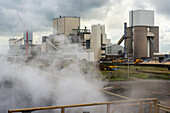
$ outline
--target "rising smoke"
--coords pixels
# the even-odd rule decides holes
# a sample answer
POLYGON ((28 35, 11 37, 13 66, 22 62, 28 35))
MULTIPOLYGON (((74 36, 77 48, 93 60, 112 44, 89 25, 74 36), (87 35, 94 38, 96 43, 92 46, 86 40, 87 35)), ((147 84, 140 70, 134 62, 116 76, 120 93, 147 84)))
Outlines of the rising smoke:
POLYGON ((105 101, 105 97, 103 95, 98 89, 101 89, 102 87, 101 83, 96 79, 98 76, 97 70, 94 64, 90 64, 81 60, 76 57, 68 60, 64 59, 64 55, 68 53, 76 54, 78 52, 85 52, 81 47, 76 44, 72 44, 62 36, 58 37, 53 37, 53 40, 57 40, 59 42, 58 46, 59 50, 51 52, 47 54, 37 56, 32 59, 26 63, 21 60, 12 62, 4 58, 0 58, 0 67, 1 71, 0 76, 0 113, 4 113, 11 109, 26 108, 31 107, 52 106, 74 104, 79 104, 93 102, 105 101))

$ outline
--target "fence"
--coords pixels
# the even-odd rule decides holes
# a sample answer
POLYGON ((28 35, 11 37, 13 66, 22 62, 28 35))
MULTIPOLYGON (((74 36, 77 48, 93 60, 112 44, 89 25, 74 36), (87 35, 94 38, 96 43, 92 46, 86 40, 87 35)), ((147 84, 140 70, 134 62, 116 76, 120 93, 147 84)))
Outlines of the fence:
POLYGON ((20 112, 25 113, 30 113, 36 111, 43 110, 60 109, 61 109, 61 113, 65 113, 65 109, 70 108, 81 107, 94 106, 105 105, 106 107, 106 113, 113 113, 117 111, 118 109, 122 112, 120 113, 126 113, 126 112, 125 108, 131 106, 139 106, 140 109, 139 109, 138 113, 144 113, 144 105, 149 105, 148 113, 159 113, 159 111, 165 111, 165 113, 169 113, 170 111, 170 107, 160 104, 158 104, 158 99, 156 98, 140 99, 133 99, 123 96, 113 93, 107 91, 101 90, 103 92, 120 98, 125 99, 127 100, 115 101, 108 102, 96 103, 81 104, 73 105, 56 106, 42 107, 32 108, 16 109, 12 110, 8 110, 8 113, 20 112), (112 109, 111 110, 111 105, 114 105, 112 109))
MULTIPOLYGON (((159 113, 159 107, 161 107, 157 102, 157 98, 150 98, 146 99, 139 99, 131 100, 115 101, 110 102, 96 103, 80 104, 75 105, 71 105, 57 106, 41 107, 33 108, 17 109, 12 110, 8 110, 8 113, 20 112, 25 113, 25 112, 30 113, 34 111, 44 110, 57 109, 61 109, 61 113, 65 113, 65 109, 69 108, 82 107, 89 106, 93 106, 106 105, 106 113, 113 113, 115 112, 117 108, 121 107, 123 109, 123 107, 128 106, 139 105, 140 107, 140 113, 143 113, 143 104, 148 103, 150 103, 150 107, 151 106, 149 110, 149 113, 153 113, 152 112, 153 109, 154 113, 159 113), (111 104, 120 104, 116 106, 115 105, 111 112, 111 104), (152 104, 151 104, 152 102, 154 106, 152 108, 152 104)), ((122 113, 124 113, 124 112, 122 109, 122 113)))

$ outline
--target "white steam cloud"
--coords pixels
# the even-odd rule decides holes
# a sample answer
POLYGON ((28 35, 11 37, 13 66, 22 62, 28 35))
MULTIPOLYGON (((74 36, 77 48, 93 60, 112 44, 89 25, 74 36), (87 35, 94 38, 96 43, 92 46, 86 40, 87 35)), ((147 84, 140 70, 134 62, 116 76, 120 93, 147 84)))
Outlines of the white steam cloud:
POLYGON ((74 104, 77 104, 93 102, 105 101, 105 96, 104 98, 103 94, 97 90, 102 88, 102 86, 96 78, 98 74, 94 64, 81 61, 77 58, 75 58, 72 61, 63 59, 63 54, 68 52, 72 53, 81 52, 79 51, 86 52, 76 44, 70 44, 69 41, 64 39, 64 37, 55 37, 54 40, 59 39, 60 45, 57 47, 61 49, 55 52, 55 54, 47 54, 43 56, 36 57, 29 62, 25 63, 19 60, 14 62, 9 59, 0 58, 0 71, 1 69, 0 78, 0 113, 4 113, 11 109, 26 108, 30 107, 51 106, 74 104), (64 64, 64 68, 60 65, 64 64), (41 68, 40 70, 39 65, 41 68))

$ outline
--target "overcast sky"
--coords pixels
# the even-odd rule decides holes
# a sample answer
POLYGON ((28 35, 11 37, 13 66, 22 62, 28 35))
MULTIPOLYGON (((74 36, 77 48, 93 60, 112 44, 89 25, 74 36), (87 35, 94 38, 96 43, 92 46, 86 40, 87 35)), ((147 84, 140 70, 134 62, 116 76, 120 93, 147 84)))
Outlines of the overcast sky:
POLYGON ((170 0, 0 0, 0 54, 7 53, 8 49, 8 39, 13 36, 18 38, 21 37, 24 30, 22 23, 28 28, 33 29, 34 33, 34 43, 40 42, 42 35, 47 35, 52 34, 53 29, 52 28, 52 21, 54 17, 59 17, 59 15, 66 16, 77 16, 81 17, 81 27, 87 26, 90 30, 92 24, 105 24, 106 28, 106 33, 113 43, 117 43, 117 42, 123 33, 123 23, 125 22, 129 23, 129 11, 134 10, 141 9, 154 10, 155 14, 155 25, 161 27, 159 28, 160 32, 160 52, 170 52, 170 8, 169 3, 170 5, 170 0), (17 15, 17 11, 20 16, 22 20, 21 23, 17 15))

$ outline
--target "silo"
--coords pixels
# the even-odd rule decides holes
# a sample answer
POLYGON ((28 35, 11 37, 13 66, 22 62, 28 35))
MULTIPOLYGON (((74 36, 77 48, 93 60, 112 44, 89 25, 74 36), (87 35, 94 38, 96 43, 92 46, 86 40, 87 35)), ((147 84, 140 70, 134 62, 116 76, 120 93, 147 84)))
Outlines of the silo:
POLYGON ((102 26, 100 25, 93 25, 91 29, 92 29, 92 33, 91 44, 92 50, 94 53, 94 57, 95 61, 98 61, 101 57, 101 33, 102 31, 101 30, 102 26))
POLYGON ((136 26, 135 25, 133 34, 134 40, 134 57, 136 58, 147 57, 147 26, 136 26))
POLYGON ((133 10, 129 12, 129 26, 127 29, 127 49, 128 53, 131 54, 132 52, 132 56, 135 58, 148 57, 153 57, 153 53, 155 52, 159 52, 159 27, 155 26, 154 25, 154 11, 150 10, 137 10, 133 11, 133 10))

